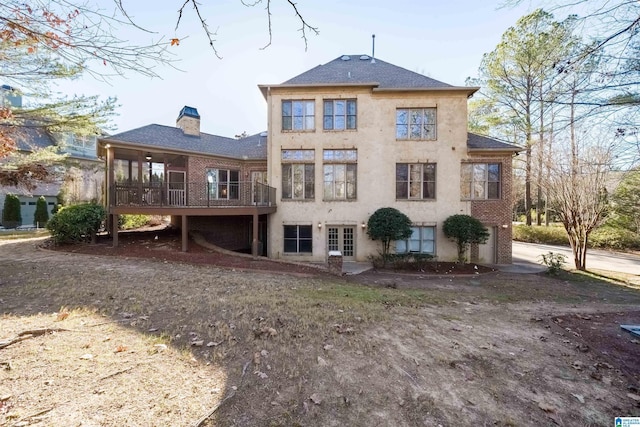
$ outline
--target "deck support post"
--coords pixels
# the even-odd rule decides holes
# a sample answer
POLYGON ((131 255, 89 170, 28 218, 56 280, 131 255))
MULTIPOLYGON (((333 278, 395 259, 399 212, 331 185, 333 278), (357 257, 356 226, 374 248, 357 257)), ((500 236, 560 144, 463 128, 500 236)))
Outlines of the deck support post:
POLYGON ((186 215, 182 215, 182 225, 181 229, 182 237, 182 251, 187 253, 188 249, 188 216, 186 215))
POLYGON ((119 219, 119 215, 117 214, 112 214, 114 215, 110 215, 110 225, 112 237, 112 244, 115 249, 118 245, 118 241, 119 219))
POLYGON ((259 231, 259 216, 257 212, 254 212, 253 216, 253 220, 252 243, 252 254, 255 259, 259 256, 258 250, 259 252, 259 241, 258 237, 259 231))

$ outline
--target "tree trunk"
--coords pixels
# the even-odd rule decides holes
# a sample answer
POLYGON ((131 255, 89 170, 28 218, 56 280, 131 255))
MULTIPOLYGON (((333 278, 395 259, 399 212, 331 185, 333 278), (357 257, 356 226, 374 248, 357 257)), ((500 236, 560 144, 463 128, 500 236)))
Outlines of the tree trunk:
MULTIPOLYGON (((555 117, 554 111, 552 106, 551 115, 550 131, 548 134, 549 141, 548 146, 548 151, 546 172, 545 181, 549 182, 551 173, 550 168, 550 163, 552 159, 553 152, 552 151, 552 146, 553 142, 555 117)), ((545 226, 549 227, 550 218, 549 220, 548 201, 548 190, 545 199, 545 226)))
MULTIPOLYGON (((529 140, 526 150, 525 183, 525 209, 526 225, 532 225, 532 218, 531 211, 532 207, 531 186, 532 152, 529 140)), ((530 135, 527 137, 530 138, 530 135)))
POLYGON ((464 264, 465 262, 465 260, 466 246, 462 244, 458 244, 458 263, 460 264, 464 264))

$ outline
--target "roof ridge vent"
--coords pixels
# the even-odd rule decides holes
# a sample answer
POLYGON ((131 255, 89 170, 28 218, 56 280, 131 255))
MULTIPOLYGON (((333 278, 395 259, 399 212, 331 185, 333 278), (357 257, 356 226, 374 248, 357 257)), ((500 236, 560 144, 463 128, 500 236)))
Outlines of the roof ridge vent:
POLYGON ((348 55, 343 55, 341 58, 341 60, 346 61, 348 61, 352 58, 348 55))

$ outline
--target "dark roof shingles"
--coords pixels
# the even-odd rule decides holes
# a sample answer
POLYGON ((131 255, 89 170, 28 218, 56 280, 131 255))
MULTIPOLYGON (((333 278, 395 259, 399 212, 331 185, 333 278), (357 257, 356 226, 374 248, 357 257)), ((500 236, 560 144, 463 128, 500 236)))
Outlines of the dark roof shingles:
POLYGON ((267 156, 266 137, 258 134, 239 139, 230 138, 203 133, 198 136, 185 135, 180 128, 153 124, 123 132, 103 139, 111 140, 153 147, 198 153, 208 155, 242 159, 246 158, 256 160, 266 160, 267 156))
POLYGON ((343 55, 323 65, 317 66, 303 73, 284 82, 283 85, 298 84, 302 85, 321 84, 344 84, 377 83, 379 88, 391 89, 410 88, 445 88, 453 86, 386 62, 376 58, 374 63, 369 55, 343 55), (343 61, 342 57, 351 58, 343 61), (364 57, 368 59, 359 59, 364 57))
POLYGON ((478 149, 495 150, 518 151, 522 150, 522 148, 514 144, 509 143, 501 141, 488 137, 468 132, 467 147, 470 149, 478 149))

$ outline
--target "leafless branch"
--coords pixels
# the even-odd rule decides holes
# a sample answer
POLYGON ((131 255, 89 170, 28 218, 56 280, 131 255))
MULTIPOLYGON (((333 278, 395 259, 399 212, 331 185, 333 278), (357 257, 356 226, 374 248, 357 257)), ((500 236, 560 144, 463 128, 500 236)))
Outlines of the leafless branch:
MULTIPOLYGON (((263 50, 270 46, 272 42, 272 16, 270 7, 271 3, 270 0, 268 0, 266 8, 268 20, 268 27, 269 41, 265 46, 260 49, 263 50)), ((256 4, 258 3, 253 3, 256 4)))
POLYGON ((214 42, 216 41, 214 37, 217 35, 217 31, 212 31, 210 30, 205 18, 201 15, 199 7, 199 3, 195 0, 185 0, 183 4, 178 11, 179 15, 177 20, 175 29, 177 30, 180 24, 183 15, 184 9, 188 4, 192 4, 193 7, 209 42, 209 44, 217 58, 222 59, 215 47, 214 42))
POLYGON ((140 26, 133 20, 125 9, 122 0, 115 0, 116 5, 123 16, 127 19, 129 24, 138 29, 145 32, 150 33, 156 33, 140 26))
POLYGON ((305 45, 305 52, 307 49, 307 38, 306 31, 307 29, 318 35, 319 31, 317 27, 310 26, 299 12, 295 3, 291 0, 286 0, 291 6, 294 10, 296 15, 301 23, 302 27, 298 30, 302 32, 302 37, 304 41, 305 45))

